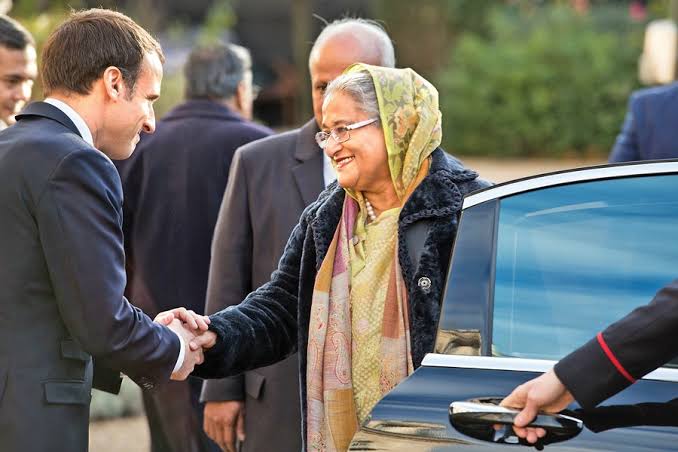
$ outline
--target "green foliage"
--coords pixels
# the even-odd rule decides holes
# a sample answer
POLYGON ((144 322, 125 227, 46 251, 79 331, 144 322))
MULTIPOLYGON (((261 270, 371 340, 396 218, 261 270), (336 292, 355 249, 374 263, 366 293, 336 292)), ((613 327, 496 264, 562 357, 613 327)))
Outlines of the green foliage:
POLYGON ((496 4, 496 0, 420 0, 416 2, 409 0, 374 0, 373 5, 376 15, 388 26, 390 34, 399 34, 401 30, 390 25, 396 24, 401 25, 410 24, 410 28, 414 28, 415 32, 422 33, 443 31, 453 35, 465 31, 483 33, 487 32, 487 11, 496 4), (427 24, 431 25, 440 23, 445 25, 444 30, 428 30, 420 26, 427 24))
POLYGON ((231 4, 231 0, 215 0, 208 12, 204 23, 201 28, 198 40, 199 45, 209 44, 219 40, 223 36, 224 32, 235 25, 235 13, 231 4))
POLYGON ((61 12, 68 11, 71 9, 77 10, 86 7, 85 2, 81 0, 51 0, 47 1, 43 0, 14 0, 12 3, 12 8, 10 11, 10 15, 20 19, 50 12, 58 14, 61 12))
POLYGON ((497 8, 489 15, 489 32, 486 38, 476 33, 464 33, 453 50, 451 64, 439 73, 436 84, 441 94, 441 108, 443 112, 444 146, 452 152, 467 155, 523 156, 547 156, 607 154, 621 125, 629 93, 636 87, 636 66, 642 39, 642 26, 632 25, 626 17, 626 11, 611 7, 594 7, 589 15, 579 17, 569 8, 557 5, 534 8, 528 10, 510 7, 497 8))
POLYGON ((445 62, 446 53, 458 35, 464 32, 483 34, 487 33, 487 13, 497 0, 419 0, 415 2, 410 0, 373 0, 375 15, 384 25, 395 45, 398 67, 413 67, 422 75, 427 77, 439 70, 445 62))

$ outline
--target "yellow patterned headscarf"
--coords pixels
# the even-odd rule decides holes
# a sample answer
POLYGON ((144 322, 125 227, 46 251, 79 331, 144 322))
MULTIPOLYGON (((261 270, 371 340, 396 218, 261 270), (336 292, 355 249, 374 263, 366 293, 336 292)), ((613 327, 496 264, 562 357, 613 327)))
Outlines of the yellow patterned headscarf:
POLYGON ((307 445, 310 450, 321 452, 342 452, 346 450, 359 425, 379 399, 413 371, 410 343, 407 292, 398 260, 397 241, 399 212, 409 196, 429 171, 429 156, 441 142, 441 115, 438 109, 438 93, 432 85, 410 69, 392 69, 356 63, 345 72, 367 71, 374 81, 392 181, 400 202, 400 207, 385 211, 373 222, 366 224, 367 215, 362 193, 347 188, 341 219, 316 277, 311 308, 307 352, 307 445))
MULTIPOLYGON (((439 109, 438 92, 434 86, 411 69, 394 69, 358 63, 348 67, 344 74, 365 71, 371 75, 375 86, 380 114, 380 118, 388 156, 388 162, 393 183, 399 198, 403 201, 427 158, 440 144, 442 139, 441 114, 439 109)), ((347 192, 356 199, 356 193, 347 188, 347 192)))

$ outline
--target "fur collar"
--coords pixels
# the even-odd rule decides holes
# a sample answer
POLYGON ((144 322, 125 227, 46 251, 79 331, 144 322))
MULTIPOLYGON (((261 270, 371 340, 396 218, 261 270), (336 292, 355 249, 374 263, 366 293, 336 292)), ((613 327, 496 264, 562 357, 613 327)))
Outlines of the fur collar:
POLYGON ((415 190, 403 207, 400 216, 400 222, 403 226, 424 218, 434 218, 448 216, 460 210, 462 206, 463 196, 457 185, 474 180, 478 177, 477 173, 464 167, 460 161, 446 153, 438 147, 431 155, 431 164, 429 173, 415 190))
MULTIPOLYGON (((477 173, 464 167, 458 160, 438 148, 431 155, 431 164, 429 173, 422 181, 405 204, 401 212, 399 221, 402 226, 407 225, 424 218, 433 218, 449 216, 459 211, 462 206, 463 196, 456 184, 472 181, 478 177, 477 173)), ((308 216, 316 249, 316 266, 319 267, 326 254, 341 216, 345 193, 335 180, 320 195, 317 201, 308 207, 308 216)))

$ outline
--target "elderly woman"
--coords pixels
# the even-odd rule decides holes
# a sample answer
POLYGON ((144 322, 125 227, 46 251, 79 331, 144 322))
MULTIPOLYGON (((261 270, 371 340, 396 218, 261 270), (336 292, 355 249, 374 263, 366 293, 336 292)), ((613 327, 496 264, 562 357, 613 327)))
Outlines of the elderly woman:
POLYGON ((216 344, 205 353, 205 363, 196 369, 195 375, 209 378, 226 376, 279 361, 298 350, 300 354, 300 379, 306 450, 316 451, 345 451, 355 431, 381 397, 419 366, 425 354, 433 349, 439 306, 463 195, 487 185, 438 147, 441 141, 441 117, 436 89, 411 69, 392 69, 356 64, 327 87, 323 108, 323 130, 316 135, 317 142, 333 162, 338 178, 303 213, 290 238, 278 268, 269 282, 249 295, 239 306, 229 308, 211 316, 210 330, 216 333, 216 344), (408 230, 421 221, 428 225, 419 260, 409 254, 408 230))

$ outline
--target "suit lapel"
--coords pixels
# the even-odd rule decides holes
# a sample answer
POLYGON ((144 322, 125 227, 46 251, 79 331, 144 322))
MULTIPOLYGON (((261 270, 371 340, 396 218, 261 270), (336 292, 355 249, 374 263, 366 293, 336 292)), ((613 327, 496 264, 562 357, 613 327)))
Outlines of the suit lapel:
POLYGON ((318 129, 314 120, 312 119, 301 128, 297 138, 294 156, 299 163, 291 169, 298 189, 305 206, 308 205, 317 199, 320 192, 324 189, 323 168, 323 159, 322 152, 315 141, 314 136, 318 129))
POLYGON ((324 187, 322 173, 323 173, 322 160, 322 156, 320 153, 318 156, 300 163, 299 165, 293 167, 292 170, 297 187, 306 206, 310 204, 317 199, 317 197, 324 187))
POLYGON ((17 120, 33 116, 45 117, 58 122, 79 136, 81 136, 76 126, 66 114, 58 108, 46 102, 33 102, 26 107, 20 114, 16 116, 17 120))

